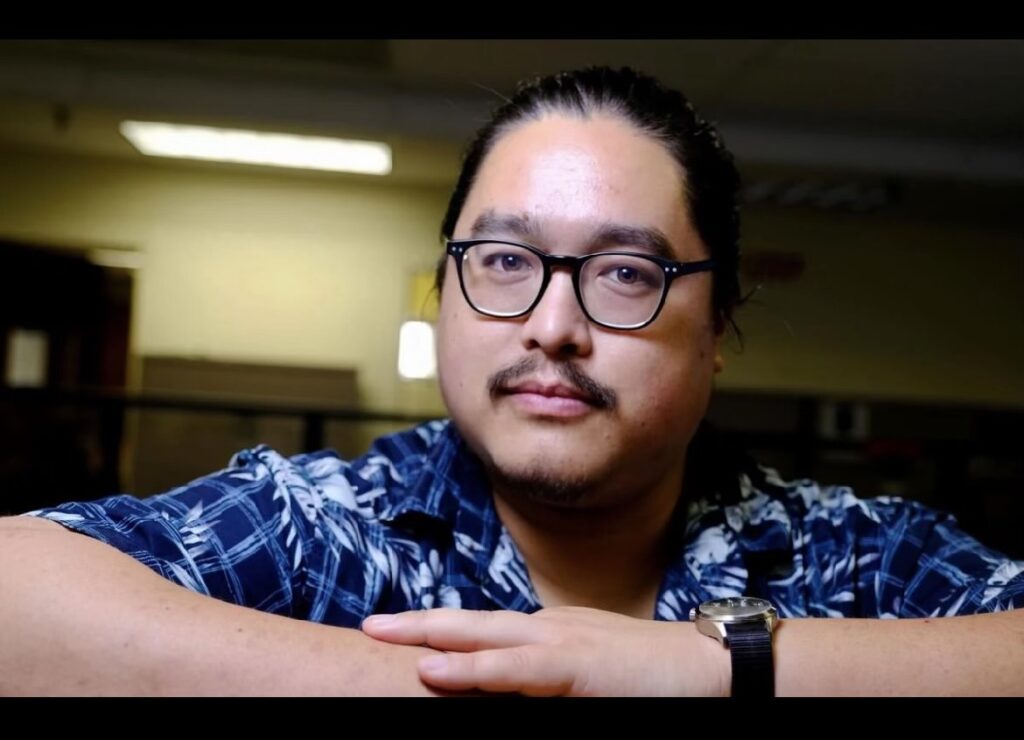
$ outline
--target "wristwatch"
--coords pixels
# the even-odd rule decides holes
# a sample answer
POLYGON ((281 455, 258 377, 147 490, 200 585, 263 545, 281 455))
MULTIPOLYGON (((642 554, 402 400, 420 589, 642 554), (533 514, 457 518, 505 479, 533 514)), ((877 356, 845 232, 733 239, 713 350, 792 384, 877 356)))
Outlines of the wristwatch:
POLYGON ((777 611, 767 600, 745 596, 708 600, 690 611, 690 620, 695 622, 699 632, 716 639, 730 650, 732 666, 732 696, 743 697, 774 697, 774 674, 772 654, 772 632, 778 620, 777 611))

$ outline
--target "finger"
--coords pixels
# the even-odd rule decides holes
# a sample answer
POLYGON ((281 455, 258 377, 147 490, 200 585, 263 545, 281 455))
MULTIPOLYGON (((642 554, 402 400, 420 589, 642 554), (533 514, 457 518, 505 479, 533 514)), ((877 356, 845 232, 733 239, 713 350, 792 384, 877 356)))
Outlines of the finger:
POLYGON ((405 612, 395 615, 376 615, 363 621, 363 632, 376 639, 399 644, 426 645, 438 649, 464 652, 484 649, 509 647, 541 641, 549 632, 549 625, 522 613, 509 611, 477 611, 454 609, 434 609, 405 612))
POLYGON ((585 677, 577 676, 565 654, 559 655, 545 645, 523 645, 512 648, 432 656, 422 659, 418 664, 421 680, 436 688, 457 691, 479 689, 491 692, 515 692, 530 696, 550 696, 571 694, 578 681, 585 683, 585 677))

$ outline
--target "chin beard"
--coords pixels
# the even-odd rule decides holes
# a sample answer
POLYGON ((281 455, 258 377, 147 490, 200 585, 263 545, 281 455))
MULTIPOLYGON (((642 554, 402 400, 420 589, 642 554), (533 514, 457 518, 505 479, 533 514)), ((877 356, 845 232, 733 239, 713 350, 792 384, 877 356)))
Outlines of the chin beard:
POLYGON ((554 474, 536 469, 526 473, 505 470, 493 465, 487 468, 493 485, 510 497, 532 503, 564 508, 578 508, 586 504, 595 488, 595 482, 592 478, 580 475, 572 476, 554 474))

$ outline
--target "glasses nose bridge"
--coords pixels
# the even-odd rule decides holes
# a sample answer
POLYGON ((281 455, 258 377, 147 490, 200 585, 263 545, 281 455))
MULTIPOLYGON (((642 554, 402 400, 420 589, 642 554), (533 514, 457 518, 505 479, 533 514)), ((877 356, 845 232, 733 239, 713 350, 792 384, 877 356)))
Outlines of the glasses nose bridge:
POLYGON ((578 307, 583 314, 589 318, 582 304, 582 298, 579 291, 579 282, 582 265, 586 262, 586 257, 579 257, 568 255, 561 255, 541 254, 540 256, 545 268, 545 275, 539 292, 535 300, 533 308, 536 309, 548 293, 552 280, 554 268, 567 269, 570 274, 572 289, 578 307))
POLYGON ((549 270, 555 267, 566 268, 573 272, 574 278, 579 273, 581 265, 585 262, 586 257, 579 257, 567 255, 543 255, 542 258, 549 270))
POLYGON ((545 267, 545 275, 540 294, 537 299, 538 303, 545 295, 550 284, 554 269, 559 268, 568 270, 570 274, 574 293, 579 301, 578 287, 582 266, 588 258, 569 255, 561 255, 541 254, 541 259, 545 267))
POLYGON ((550 282, 554 268, 559 268, 568 270, 570 274, 574 291, 579 299, 578 290, 582 267, 587 260, 586 256, 581 257, 569 255, 555 255, 546 254, 541 257, 545 265, 547 274, 543 291, 545 293, 550 282))

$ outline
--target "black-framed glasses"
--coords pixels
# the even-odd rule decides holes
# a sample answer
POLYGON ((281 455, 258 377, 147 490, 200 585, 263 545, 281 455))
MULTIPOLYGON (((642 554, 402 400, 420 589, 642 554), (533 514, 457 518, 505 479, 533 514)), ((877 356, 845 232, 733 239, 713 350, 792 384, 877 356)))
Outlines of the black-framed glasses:
POLYGON ((641 329, 654 321, 663 307, 669 287, 676 278, 713 269, 714 260, 678 262, 652 255, 621 251, 598 252, 577 257, 547 254, 528 244, 492 239, 447 240, 446 253, 454 257, 463 295, 473 309, 484 315, 500 318, 516 318, 531 312, 541 299, 550 280, 552 267, 570 267, 576 297, 585 315, 594 323, 607 328, 623 330, 641 329))

